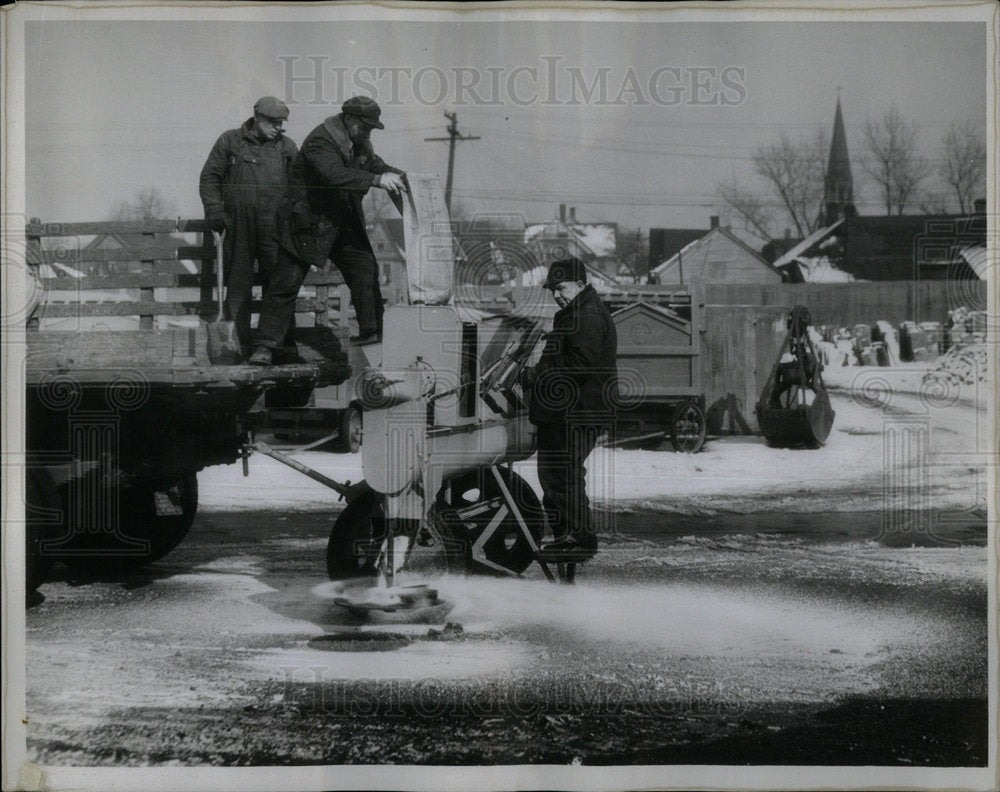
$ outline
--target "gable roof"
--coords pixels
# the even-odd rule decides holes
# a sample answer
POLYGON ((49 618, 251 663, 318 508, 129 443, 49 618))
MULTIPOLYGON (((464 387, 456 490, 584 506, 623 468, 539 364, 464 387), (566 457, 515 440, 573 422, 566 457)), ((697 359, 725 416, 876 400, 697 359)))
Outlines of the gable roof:
POLYGON ((650 271, 650 275, 660 275, 670 269, 686 256, 690 256, 702 248, 711 244, 714 238, 721 236, 725 237, 744 251, 766 268, 773 271, 780 276, 781 273, 756 251, 732 233, 721 226, 717 226, 706 233, 701 237, 688 244, 669 259, 650 271))
POLYGON ((803 255, 822 240, 828 236, 834 231, 842 225, 843 221, 842 219, 832 224, 817 230, 795 245, 773 262, 773 266, 777 268, 789 263, 793 260, 803 255))
POLYGON ((548 240, 565 236, 572 239, 583 249, 583 254, 595 257, 609 257, 615 255, 617 247, 617 223, 609 222, 587 223, 568 223, 557 217, 545 223, 528 224, 524 229, 523 236, 525 242, 548 240))

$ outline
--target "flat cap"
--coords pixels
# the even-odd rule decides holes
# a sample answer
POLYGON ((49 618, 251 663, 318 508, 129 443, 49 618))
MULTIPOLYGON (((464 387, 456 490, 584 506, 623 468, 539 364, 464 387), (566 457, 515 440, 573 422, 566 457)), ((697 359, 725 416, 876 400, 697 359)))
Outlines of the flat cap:
POLYGON ((265 96, 258 100, 254 106, 254 113, 270 119, 279 120, 284 120, 288 118, 289 114, 289 110, 286 104, 278 98, 271 96, 265 96))
POLYGON ((354 96, 343 103, 341 109, 343 113, 352 115, 360 118, 374 128, 381 129, 385 128, 380 119, 381 109, 376 101, 366 96, 354 96))
POLYGON ((544 285, 544 289, 553 290, 561 283, 566 281, 587 283, 587 272, 584 263, 577 258, 573 257, 556 261, 551 264, 544 285))

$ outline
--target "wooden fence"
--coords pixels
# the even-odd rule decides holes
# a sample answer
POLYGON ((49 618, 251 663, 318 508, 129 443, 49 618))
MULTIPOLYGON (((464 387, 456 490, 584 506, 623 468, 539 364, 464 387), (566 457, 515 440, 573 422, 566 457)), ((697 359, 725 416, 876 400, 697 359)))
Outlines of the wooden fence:
POLYGON ((703 291, 705 304, 735 307, 779 307, 789 310, 796 305, 805 305, 809 310, 814 324, 844 327, 884 320, 896 325, 903 321, 925 322, 929 321, 946 322, 948 310, 962 306, 985 311, 987 303, 987 285, 985 281, 956 280, 934 281, 883 281, 819 284, 704 284, 703 291))
MULTIPOLYGON (((139 329, 153 329, 159 316, 200 316, 212 319, 217 311, 214 241, 203 220, 158 220, 113 222, 44 223, 34 220, 26 226, 27 262, 35 267, 43 288, 48 292, 64 292, 96 298, 47 301, 27 324, 37 329, 40 319, 95 317, 137 317, 139 329), (162 289, 198 288, 200 296, 197 301, 164 299, 162 289), (82 242, 83 237, 98 240, 104 236, 117 245, 111 248, 82 242), (195 262, 197 273, 178 272, 179 261, 195 262), (174 234, 198 234, 201 242, 193 245, 174 234), (120 289, 136 293, 137 299, 120 299, 120 289)), ((350 305, 349 292, 339 271, 332 269, 328 272, 311 269, 303 285, 315 289, 315 296, 298 298, 295 313, 311 316, 315 326, 328 326, 332 310, 339 313, 339 322, 346 326, 346 313, 350 305)), ((260 300, 251 301, 251 311, 259 314, 260 300)), ((261 275, 257 272, 254 283, 261 283, 261 275)))

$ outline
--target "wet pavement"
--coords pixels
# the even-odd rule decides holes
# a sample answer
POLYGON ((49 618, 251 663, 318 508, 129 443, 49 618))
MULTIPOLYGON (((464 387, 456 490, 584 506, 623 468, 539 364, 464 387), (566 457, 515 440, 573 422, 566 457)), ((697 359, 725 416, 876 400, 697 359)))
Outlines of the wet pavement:
POLYGON ((441 574, 431 563, 400 576, 399 584, 426 582, 452 607, 426 623, 411 624, 390 615, 367 625, 334 603, 324 586, 324 552, 331 514, 258 512, 201 512, 187 540, 167 558, 124 580, 77 580, 62 566, 27 615, 28 758, 43 764, 140 766, 152 764, 236 765, 376 763, 481 764, 784 764, 982 766, 987 756, 987 607, 985 523, 969 514, 886 522, 877 514, 753 515, 698 519, 637 510, 604 517, 601 554, 581 569, 576 586, 549 585, 535 567, 522 580, 441 574))

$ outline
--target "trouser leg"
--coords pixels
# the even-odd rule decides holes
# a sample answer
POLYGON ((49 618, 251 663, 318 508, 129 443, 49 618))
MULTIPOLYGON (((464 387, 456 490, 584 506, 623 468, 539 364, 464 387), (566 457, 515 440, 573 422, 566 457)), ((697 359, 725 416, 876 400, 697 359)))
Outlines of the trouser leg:
POLYGON ((384 309, 378 276, 377 263, 369 245, 359 240, 348 238, 343 241, 338 240, 330 253, 330 258, 343 276, 349 288, 359 328, 359 334, 364 335, 382 331, 382 317, 384 309))
POLYGON ((308 265, 300 262, 285 251, 279 248, 275 259, 267 276, 267 287, 264 293, 258 327, 257 345, 276 351, 280 350, 290 341, 295 321, 295 302, 300 288, 308 270, 308 265))
MULTIPOLYGON (((260 279, 262 287, 262 295, 266 295, 271 291, 269 285, 272 274, 276 271, 279 248, 274 232, 274 211, 265 205, 258 214, 256 255, 260 271, 260 279)), ((297 350, 294 339, 295 323, 294 301, 293 308, 288 317, 288 326, 282 341, 280 349, 284 355, 294 354, 297 350)), ((308 269, 304 268, 303 278, 308 269)), ((259 336, 260 318, 258 324, 258 334, 259 336)))
POLYGON ((537 428, 537 453, 538 475, 543 494, 543 506, 555 539, 571 535, 586 547, 596 548, 596 539, 586 489, 586 473, 584 462, 595 446, 601 428, 587 425, 539 424, 537 428))
POLYGON ((239 342, 245 351, 252 349, 250 326, 251 311, 250 306, 254 276, 254 264, 257 257, 257 248, 258 238, 255 214, 252 207, 236 206, 230 213, 231 228, 227 231, 224 244, 226 296, 224 304, 225 314, 234 324, 239 342))

